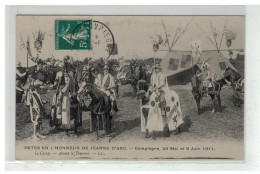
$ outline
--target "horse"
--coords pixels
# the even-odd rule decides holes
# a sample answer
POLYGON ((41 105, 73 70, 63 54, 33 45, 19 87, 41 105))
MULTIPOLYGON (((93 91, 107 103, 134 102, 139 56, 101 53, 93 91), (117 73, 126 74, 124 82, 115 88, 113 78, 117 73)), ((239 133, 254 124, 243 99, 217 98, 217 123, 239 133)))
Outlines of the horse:
POLYGON ((233 68, 228 67, 224 73, 223 74, 223 79, 225 79, 229 81, 234 90, 237 90, 241 92, 244 92, 244 80, 239 73, 232 69, 233 68))
POLYGON ((136 89, 137 87, 137 91, 138 99, 141 97, 139 96, 147 92, 149 87, 149 81, 151 77, 151 75, 147 73, 145 69, 144 70, 143 66, 140 66, 139 71, 139 78, 137 82, 136 89))
POLYGON ((98 88, 98 86, 92 83, 87 82, 84 89, 82 90, 81 95, 81 99, 80 99, 83 112, 84 111, 90 111, 91 113, 91 125, 95 128, 97 124, 96 134, 97 132, 97 141, 99 138, 99 130, 101 130, 101 126, 100 121, 102 121, 103 129, 106 137, 108 136, 111 129, 112 116, 110 115, 111 107, 111 102, 109 96, 108 96, 102 91, 98 88), (90 104, 87 103, 86 98, 89 102, 89 100, 86 96, 90 96, 91 100, 90 99, 90 104))
POLYGON ((230 84, 228 85, 231 85, 233 90, 233 95, 232 97, 233 101, 233 105, 236 106, 236 104, 239 108, 241 105, 241 97, 240 93, 244 93, 244 80, 240 75, 239 73, 232 69, 233 68, 228 67, 224 73, 223 76, 224 81, 227 83, 228 80, 230 84))
POLYGON ((140 70, 136 68, 133 68, 127 65, 128 66, 123 66, 117 74, 116 83, 119 86, 126 85, 130 84, 132 88, 132 97, 134 97, 137 93, 138 95, 138 89, 137 85, 139 86, 140 83, 137 82, 140 80, 144 80, 140 78, 140 70))
POLYGON ((221 80, 216 81, 212 81, 209 83, 212 83, 213 87, 209 88, 207 93, 206 90, 203 84, 201 77, 197 77, 195 74, 193 77, 192 75, 191 81, 192 89, 192 93, 197 105, 198 114, 202 113, 201 112, 200 105, 200 101, 201 101, 204 94, 208 93, 209 96, 210 96, 213 103, 213 108, 212 113, 213 113, 217 112, 219 107, 221 106, 221 102, 220 93, 222 86, 221 80))

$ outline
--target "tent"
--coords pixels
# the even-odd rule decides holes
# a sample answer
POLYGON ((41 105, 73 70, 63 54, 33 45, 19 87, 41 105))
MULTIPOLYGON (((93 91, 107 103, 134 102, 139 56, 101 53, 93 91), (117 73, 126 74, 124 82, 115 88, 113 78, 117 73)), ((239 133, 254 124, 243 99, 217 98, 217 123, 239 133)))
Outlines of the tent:
POLYGON ((202 51, 201 55, 200 57, 192 58, 191 53, 191 51, 176 51, 168 52, 161 62, 161 66, 163 71, 166 75, 168 80, 169 85, 176 85, 185 84, 189 83, 193 74, 194 71, 195 73, 198 69, 202 70, 202 62, 206 62, 209 66, 208 68, 210 72, 212 80, 220 80, 227 67, 229 67, 237 71, 235 67, 230 63, 228 59, 226 59, 222 53, 217 51, 218 50, 210 50, 208 51, 202 51))

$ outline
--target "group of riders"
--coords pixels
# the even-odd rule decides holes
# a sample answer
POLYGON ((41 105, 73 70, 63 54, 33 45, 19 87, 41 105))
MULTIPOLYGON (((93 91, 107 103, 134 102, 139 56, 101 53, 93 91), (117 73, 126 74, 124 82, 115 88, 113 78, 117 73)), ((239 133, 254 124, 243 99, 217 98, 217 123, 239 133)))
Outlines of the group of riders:
MULTIPOLYGON (((49 89, 56 89, 51 102, 51 108, 50 127, 54 126, 57 128, 66 130, 66 134, 68 134, 71 127, 71 120, 74 119, 75 131, 76 132, 78 127, 82 125, 82 108, 88 107, 85 100, 92 97, 92 101, 96 100, 86 92, 87 88, 89 84, 98 89, 102 96, 101 101, 97 101, 95 108, 91 108, 91 111, 95 114, 103 114, 106 109, 110 107, 109 112, 110 118, 118 112, 116 101, 118 94, 118 85, 119 81, 116 81, 115 66, 109 67, 107 63, 103 67, 102 72, 98 71, 96 67, 90 61, 84 66, 82 71, 79 72, 78 68, 64 58, 63 62, 60 62, 57 67, 53 84, 49 84, 49 89)), ((37 140, 45 137, 38 133, 42 125, 42 118, 46 113, 43 106, 47 101, 43 101, 39 91, 43 86, 47 86, 46 81, 44 81, 44 74, 43 70, 44 66, 43 62, 39 62, 29 74, 28 67, 25 72, 21 72, 21 66, 18 65, 16 72, 16 97, 17 102, 22 102, 30 107, 30 119, 33 124, 33 138, 37 140)), ((133 61, 130 66, 130 70, 125 78, 130 81, 130 83, 133 87, 134 92, 140 88, 136 86, 138 81, 146 80, 145 72, 143 70, 142 66, 137 66, 136 62, 133 61), (137 70, 140 70, 139 74, 137 74, 137 70)))
MULTIPOLYGON (((55 76, 53 85, 50 85, 51 89, 55 89, 51 104, 50 126, 65 130, 67 136, 71 127, 71 120, 74 119, 75 132, 77 133, 77 128, 82 125, 82 111, 91 111, 92 116, 94 115, 98 116, 103 115, 109 115, 110 125, 111 130, 111 119, 118 111, 116 100, 118 96, 118 89, 119 83, 120 75, 113 74, 115 67, 104 64, 102 72, 98 71, 90 61, 83 69, 80 73, 77 68, 72 64, 64 59, 63 63, 59 63, 55 76), (86 100, 91 100, 88 104, 86 100)), ((145 121, 145 125, 146 135, 148 136, 149 132, 162 131, 167 124, 170 127, 169 121, 158 118, 158 114, 154 114, 155 110, 152 108, 157 101, 160 115, 172 117, 174 111, 182 120, 179 102, 173 100, 178 97, 176 93, 172 94, 169 89, 166 76, 163 72, 159 62, 154 66, 153 71, 149 73, 145 67, 134 62, 130 64, 129 72, 126 73, 124 79, 128 80, 133 88, 133 94, 137 93, 139 98, 141 96, 142 105, 151 105, 148 115, 149 119, 145 121), (157 125, 161 125, 159 129, 157 125), (147 102, 142 101, 147 100, 147 102)), ((42 100, 38 90, 45 84, 42 81, 41 72, 44 65, 38 64, 32 73, 28 76, 28 69, 23 74, 17 67, 16 76, 16 92, 24 95, 22 101, 30 108, 30 114, 33 125, 33 138, 37 140, 46 137, 38 133, 42 125, 42 118, 46 113, 44 109, 43 104, 47 102, 42 100), (25 84, 21 81, 27 76, 25 84)), ((203 71, 197 72, 195 76, 203 78, 203 85, 206 90, 212 87, 212 81, 210 78, 210 72, 207 68, 207 64, 203 64, 203 71)), ((98 127, 100 123, 93 123, 94 130, 98 127)), ((99 117, 92 118, 95 122, 100 121, 99 117)), ((103 120, 103 129, 108 129, 104 126, 108 122, 103 120)), ((182 122, 179 122, 176 127, 178 127, 182 122)), ((175 122, 177 117, 174 118, 175 122)))

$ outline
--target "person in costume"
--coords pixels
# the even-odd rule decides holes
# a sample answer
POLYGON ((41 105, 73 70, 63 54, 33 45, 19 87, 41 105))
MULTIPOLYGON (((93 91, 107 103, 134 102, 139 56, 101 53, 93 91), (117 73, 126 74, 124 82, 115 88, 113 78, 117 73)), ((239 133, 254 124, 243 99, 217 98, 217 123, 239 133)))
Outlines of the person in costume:
POLYGON ((43 107, 43 103, 40 95, 37 91, 35 86, 33 85, 31 86, 30 86, 28 94, 30 102, 30 113, 31 121, 33 124, 33 136, 32 136, 34 140, 40 140, 40 138, 45 138, 47 137, 42 135, 38 132, 42 130, 42 119, 45 114, 44 108, 43 107))
POLYGON ((159 64, 156 64, 154 68, 154 71, 151 77, 150 83, 151 83, 149 88, 148 91, 150 93, 154 92, 160 96, 160 98, 162 101, 165 97, 166 89, 168 86, 166 88, 166 80, 167 82, 165 74, 161 71, 161 68, 159 64))
POLYGON ((212 80, 210 74, 210 72, 208 68, 208 64, 205 62, 203 62, 202 67, 203 71, 201 73, 197 73, 196 75, 197 77, 201 77, 202 79, 203 86, 205 89, 206 94, 208 97, 208 89, 213 87, 212 80))
POLYGON ((178 95, 174 90, 170 90, 168 84, 166 75, 163 73, 159 64, 156 64, 153 73, 151 77, 151 83, 149 88, 145 95, 146 99, 149 99, 148 103, 140 107, 141 113, 141 131, 146 133, 146 138, 149 138, 151 134, 153 139, 155 139, 155 132, 160 131, 158 132, 163 132, 167 130, 168 134, 171 130, 172 131, 176 130, 176 135, 180 131, 179 127, 183 122, 181 108, 179 99, 178 95))
POLYGON ((116 103, 116 92, 115 90, 116 86, 114 78, 109 72, 109 68, 107 64, 106 63, 103 69, 104 70, 104 74, 103 76, 99 75, 98 74, 96 80, 95 78, 95 83, 100 89, 101 90, 110 98, 111 102, 111 110, 110 114, 113 115, 118 111, 116 103))
POLYGON ((160 103, 160 109, 150 109, 148 116, 147 124, 147 128, 146 137, 147 135, 147 138, 149 133, 153 133, 153 138, 155 138, 155 131, 163 131, 167 123, 166 122, 166 112, 165 114, 166 101, 165 96, 170 96, 168 88, 167 80, 165 74, 160 70, 161 68, 159 64, 155 64, 154 71, 151 77, 151 83, 149 88, 146 94, 147 97, 151 98, 155 98, 156 101, 149 103, 154 107, 159 107, 159 105, 155 105, 155 103, 160 103), (162 113, 155 113, 157 112, 161 111, 160 112, 162 113))
POLYGON ((56 92, 54 96, 53 97, 52 105, 51 120, 50 125, 52 126, 54 125, 59 128, 67 130, 66 131, 66 135, 68 135, 68 130, 69 130, 71 126, 70 120, 70 95, 72 83, 72 77, 71 77, 73 72, 68 72, 64 63, 60 63, 59 65, 61 69, 61 70, 57 72, 54 84, 54 89, 56 86, 56 92))

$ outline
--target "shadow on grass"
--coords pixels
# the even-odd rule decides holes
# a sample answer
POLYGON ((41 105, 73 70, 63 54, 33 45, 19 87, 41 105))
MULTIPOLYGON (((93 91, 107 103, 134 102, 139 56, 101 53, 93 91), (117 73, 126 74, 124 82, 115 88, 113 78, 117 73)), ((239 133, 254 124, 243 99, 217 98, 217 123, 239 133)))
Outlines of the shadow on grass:
POLYGON ((113 128, 112 128, 110 136, 110 140, 111 140, 118 136, 126 131, 128 131, 135 128, 136 127, 140 126, 141 121, 140 118, 135 118, 134 120, 118 121, 114 121, 114 125, 117 127, 113 128))
POLYGON ((190 120, 190 116, 187 116, 183 118, 183 122, 179 127, 180 132, 179 133, 185 132, 189 132, 189 128, 191 127, 192 123, 191 118, 190 120))

